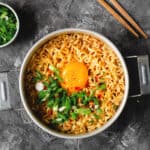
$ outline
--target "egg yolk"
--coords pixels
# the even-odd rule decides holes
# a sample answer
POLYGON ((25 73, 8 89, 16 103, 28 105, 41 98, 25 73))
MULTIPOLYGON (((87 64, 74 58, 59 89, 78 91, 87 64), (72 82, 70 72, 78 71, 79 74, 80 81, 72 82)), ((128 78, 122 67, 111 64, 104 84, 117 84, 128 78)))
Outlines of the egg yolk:
POLYGON ((87 68, 84 63, 76 62, 71 62, 73 63, 66 64, 66 65, 63 70, 62 72, 62 76, 64 83, 64 85, 63 86, 71 91, 74 91, 79 90, 85 87, 88 79, 88 72, 87 68))

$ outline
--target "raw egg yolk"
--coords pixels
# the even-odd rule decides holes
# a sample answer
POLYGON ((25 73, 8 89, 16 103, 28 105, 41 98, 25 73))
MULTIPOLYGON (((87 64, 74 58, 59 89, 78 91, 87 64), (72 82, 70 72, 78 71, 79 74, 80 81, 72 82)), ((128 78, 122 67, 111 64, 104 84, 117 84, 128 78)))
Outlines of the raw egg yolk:
POLYGON ((64 85, 63 86, 71 91, 74 91, 79 90, 85 87, 88 79, 88 72, 87 68, 84 63, 76 62, 71 62, 73 63, 66 64, 66 65, 63 70, 62 72, 62 76, 64 83, 64 85))

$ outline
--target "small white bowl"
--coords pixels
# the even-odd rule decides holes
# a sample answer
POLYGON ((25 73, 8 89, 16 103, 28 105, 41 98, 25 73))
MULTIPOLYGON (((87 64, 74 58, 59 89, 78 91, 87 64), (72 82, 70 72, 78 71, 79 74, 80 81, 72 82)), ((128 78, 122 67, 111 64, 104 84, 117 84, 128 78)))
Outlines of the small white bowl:
POLYGON ((13 8, 7 4, 0 2, 0 6, 3 6, 7 8, 13 13, 15 17, 17 22, 17 24, 16 29, 17 27, 16 32, 14 35, 11 40, 6 43, 2 45, 0 45, 0 49, 1 48, 5 47, 11 44, 16 38, 19 32, 20 26, 19 18, 17 14, 13 8))

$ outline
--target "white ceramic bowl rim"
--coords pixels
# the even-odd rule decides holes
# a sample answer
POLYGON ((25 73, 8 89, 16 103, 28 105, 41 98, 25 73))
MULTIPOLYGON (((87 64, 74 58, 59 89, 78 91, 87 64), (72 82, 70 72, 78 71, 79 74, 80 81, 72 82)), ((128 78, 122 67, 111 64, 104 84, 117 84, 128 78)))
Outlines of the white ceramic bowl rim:
POLYGON ((17 23, 17 28, 15 33, 11 40, 6 43, 2 45, 0 45, 0 49, 1 48, 5 47, 11 44, 16 38, 19 32, 20 27, 20 23, 19 18, 17 14, 13 8, 7 4, 2 2, 0 2, 0 6, 3 6, 9 9, 10 11, 11 9, 11 11, 14 15, 16 19, 17 23))
POLYGON ((116 119, 118 118, 122 111, 125 106, 127 100, 129 88, 129 79, 128 72, 125 61, 124 60, 121 54, 118 49, 112 42, 102 35, 102 34, 87 30, 83 29, 70 28, 66 29, 63 29, 55 31, 47 35, 38 41, 28 52, 25 58, 24 59, 20 72, 19 81, 19 88, 22 102, 24 106, 24 107, 28 114, 34 122, 36 124, 46 132, 58 137, 62 138, 71 139, 75 139, 86 138, 97 134, 105 130, 106 129, 115 122, 116 119), (23 83, 25 68, 26 70, 26 66, 28 63, 29 59, 35 51, 49 39, 57 35, 65 33, 76 33, 74 32, 89 34, 94 36, 100 39, 109 45, 116 54, 118 57, 122 65, 124 71, 125 77, 125 90, 123 99, 117 111, 113 117, 106 123, 101 127, 89 133, 82 134, 78 135, 72 135, 61 133, 51 129, 46 126, 36 117, 35 116, 28 105, 25 96, 23 83))

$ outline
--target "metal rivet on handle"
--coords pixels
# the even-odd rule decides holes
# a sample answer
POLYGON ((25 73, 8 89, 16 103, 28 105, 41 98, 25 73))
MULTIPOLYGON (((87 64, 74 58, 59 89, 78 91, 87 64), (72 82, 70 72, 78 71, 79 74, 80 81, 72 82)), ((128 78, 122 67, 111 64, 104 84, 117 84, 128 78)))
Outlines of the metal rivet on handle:
POLYGON ((6 101, 6 99, 7 101, 6 94, 5 82, 3 81, 0 82, 0 87, 1 99, 2 101, 6 101))
POLYGON ((141 65, 141 69, 142 77, 142 83, 145 85, 147 82, 147 76, 146 69, 145 65, 141 65))
POLYGON ((11 108, 10 98, 9 94, 9 90, 8 77, 8 72, 0 72, 0 110, 7 110, 11 108))

